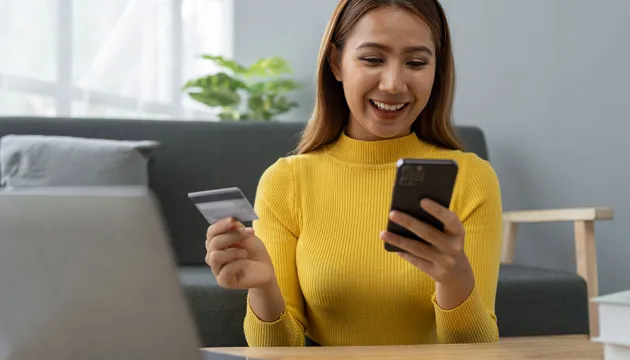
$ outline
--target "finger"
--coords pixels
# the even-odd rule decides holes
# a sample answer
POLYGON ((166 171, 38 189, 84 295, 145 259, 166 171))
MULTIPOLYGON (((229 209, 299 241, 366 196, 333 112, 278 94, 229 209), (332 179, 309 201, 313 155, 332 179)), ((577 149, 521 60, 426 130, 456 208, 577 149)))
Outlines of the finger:
POLYGON ((442 253, 436 248, 416 240, 409 239, 387 231, 383 231, 381 234, 381 239, 388 243, 397 247, 409 253, 414 256, 433 263, 439 260, 442 253))
POLYGON ((218 221, 215 223, 208 227, 206 239, 210 240, 214 237, 221 234, 232 231, 238 228, 245 227, 233 217, 228 217, 218 221))
POLYGON ((431 276, 434 270, 436 265, 432 262, 413 255, 408 253, 398 253, 399 256, 410 263, 417 268, 423 271, 431 276))
POLYGON ((407 214, 396 211, 392 211, 390 215, 390 220, 409 230, 417 236, 423 239, 442 250, 448 245, 447 236, 432 226, 421 221, 407 214))
POLYGON ((245 274, 244 272, 247 260, 243 259, 239 259, 224 265, 221 270, 216 276, 217 283, 221 286, 227 288, 237 288, 242 279, 244 278, 245 274))
POLYGON ((246 250, 237 248, 229 248, 231 249, 213 251, 208 253, 206 257, 206 263, 210 266, 215 277, 220 273, 222 268, 227 264, 234 261, 242 259, 246 259, 248 254, 246 250))
POLYGON ((463 234, 464 228, 456 214, 451 211, 445 207, 441 205, 436 202, 429 199, 422 199, 420 204, 422 208, 432 215, 437 219, 444 224, 444 230, 449 233, 456 235, 463 234))
POLYGON ((223 233, 214 237, 209 241, 208 250, 209 251, 223 250, 236 245, 247 239, 254 234, 252 228, 240 228, 226 233, 223 233))

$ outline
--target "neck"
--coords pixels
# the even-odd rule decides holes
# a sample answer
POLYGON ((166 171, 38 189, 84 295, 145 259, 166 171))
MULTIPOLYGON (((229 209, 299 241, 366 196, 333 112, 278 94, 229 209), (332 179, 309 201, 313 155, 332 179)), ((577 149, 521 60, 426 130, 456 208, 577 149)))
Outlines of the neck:
POLYGON ((376 135, 370 131, 360 124, 360 122, 355 119, 352 114, 351 114, 347 124, 343 132, 349 137, 358 140, 367 141, 371 141, 391 139, 395 137, 403 137, 412 133, 412 129, 408 128, 395 135, 391 134, 389 138, 380 137, 376 135))
POLYGON ((419 152, 427 152, 432 150, 432 146, 419 139, 415 133, 410 134, 395 138, 368 141, 353 138, 347 135, 344 130, 334 143, 329 148, 329 154, 345 162, 360 165, 386 165, 393 164, 401 158, 412 157, 417 157, 419 152))

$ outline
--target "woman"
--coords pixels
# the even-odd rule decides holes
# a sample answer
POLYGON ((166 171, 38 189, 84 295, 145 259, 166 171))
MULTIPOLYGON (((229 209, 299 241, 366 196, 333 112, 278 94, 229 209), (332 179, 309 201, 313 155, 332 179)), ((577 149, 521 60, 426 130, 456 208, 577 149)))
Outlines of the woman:
POLYGON ((494 304, 501 250, 502 213, 499 182, 489 163, 461 150, 450 123, 454 83, 454 69, 449 31, 444 12, 437 0, 341 0, 335 10, 322 41, 319 57, 316 106, 295 155, 282 158, 266 170, 259 182, 255 205, 259 218, 250 229, 228 218, 210 226, 206 239, 207 261, 222 287, 249 289, 244 329, 249 346, 303 346, 307 340, 322 345, 363 345, 486 342, 498 340, 494 304), (419 205, 445 223, 444 233, 402 213, 388 213, 397 160, 401 158, 453 159, 460 165, 450 210, 424 199, 419 205), (385 231, 388 218, 428 240, 433 246, 398 237, 385 231), (385 241, 407 251, 403 256, 383 250, 385 241))

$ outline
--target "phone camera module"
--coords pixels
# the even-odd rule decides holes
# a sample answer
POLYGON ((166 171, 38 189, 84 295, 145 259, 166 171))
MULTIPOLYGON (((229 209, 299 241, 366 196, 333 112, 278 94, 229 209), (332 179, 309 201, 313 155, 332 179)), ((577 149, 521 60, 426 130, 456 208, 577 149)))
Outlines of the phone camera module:
POLYGON ((419 184, 423 182, 425 178, 425 170, 422 165, 421 167, 420 165, 415 167, 413 175, 413 181, 415 184, 419 184))

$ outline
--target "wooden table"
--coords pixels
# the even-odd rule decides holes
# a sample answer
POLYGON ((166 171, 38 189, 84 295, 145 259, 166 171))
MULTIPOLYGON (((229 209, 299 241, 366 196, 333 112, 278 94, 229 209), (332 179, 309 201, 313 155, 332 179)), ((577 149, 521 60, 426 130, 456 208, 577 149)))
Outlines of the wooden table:
POLYGON ((586 336, 558 336, 556 337, 535 337, 503 339, 497 343, 491 344, 433 345, 409 346, 357 347, 317 347, 295 348, 209 348, 203 350, 247 357, 251 359, 288 360, 296 359, 303 360, 340 360, 344 359, 381 360, 486 360, 527 360, 531 359, 542 360, 603 360, 603 348, 602 344, 591 342, 586 336))

